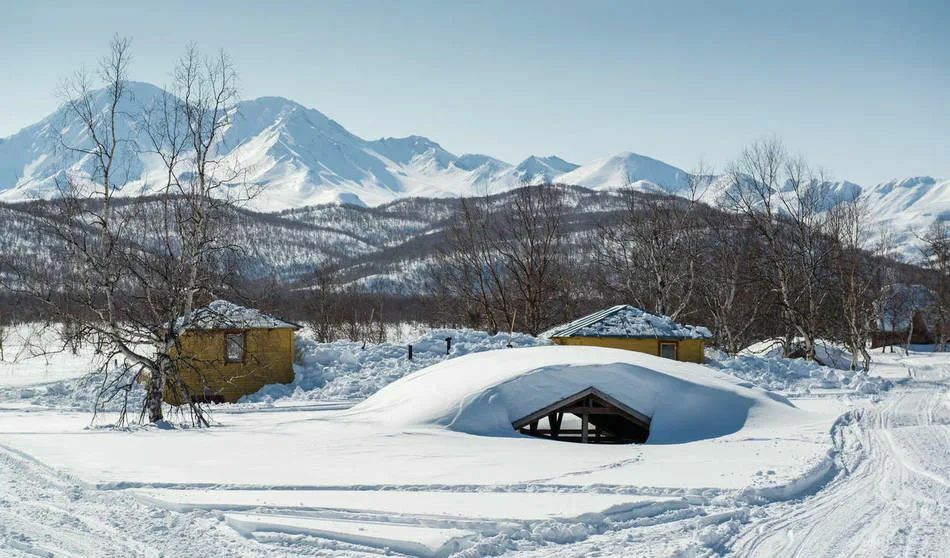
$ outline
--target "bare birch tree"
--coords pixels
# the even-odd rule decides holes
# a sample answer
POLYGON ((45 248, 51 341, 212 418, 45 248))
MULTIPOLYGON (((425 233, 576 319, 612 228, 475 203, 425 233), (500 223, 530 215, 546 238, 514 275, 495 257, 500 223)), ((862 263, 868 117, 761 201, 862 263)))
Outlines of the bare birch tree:
POLYGON ((125 400, 119 422, 125 421, 128 398, 138 382, 146 384, 140 418, 153 423, 164 421, 163 398, 170 392, 184 402, 194 424, 208 425, 200 394, 191 394, 179 376, 182 367, 195 365, 192 359, 180 356, 179 342, 198 300, 207 299, 224 283, 222 260, 225 254, 238 248, 228 242, 227 222, 236 203, 247 196, 239 169, 233 169, 216 155, 217 146, 233 115, 236 92, 234 71, 226 56, 203 57, 190 46, 174 71, 172 87, 153 106, 145 107, 145 121, 133 121, 135 108, 128 90, 129 39, 116 38, 95 75, 80 71, 64 88, 66 112, 83 126, 84 144, 65 146, 90 162, 90 174, 67 173, 60 185, 60 197, 46 223, 65 249, 66 261, 50 273, 20 274, 19 284, 48 305, 52 315, 75 328, 75 334, 95 348, 100 357, 101 387, 99 405, 119 396, 125 400), (126 157, 147 151, 162 161, 163 176, 158 179, 158 194, 146 203, 128 203, 117 198, 129 180, 126 157), (138 125, 145 129, 149 145, 136 145, 129 132, 138 125))
POLYGON ((866 346, 875 325, 876 309, 884 292, 885 261, 884 257, 887 251, 887 235, 883 233, 875 244, 871 244, 868 227, 868 210, 866 202, 860 199, 842 201, 830 210, 831 233, 835 242, 832 266, 832 281, 829 285, 835 292, 844 334, 843 338, 852 355, 851 369, 856 371, 859 354, 865 371, 869 369, 872 360, 866 346))
POLYGON ((946 221, 936 221, 926 232, 921 239, 923 243, 922 254, 925 265, 931 272, 931 285, 934 295, 929 314, 934 328, 935 350, 940 351, 946 350, 948 328, 950 328, 950 229, 946 221))
POLYGON ((767 302, 760 275, 761 246, 742 218, 712 213, 707 221, 708 236, 699 260, 703 270, 697 284, 700 302, 705 314, 711 318, 711 328, 715 336, 714 341, 717 347, 731 354, 736 354, 755 340, 755 325, 767 310, 767 302))
MULTIPOLYGON (((789 333, 802 337, 805 358, 815 360, 816 341, 821 331, 823 306, 827 299, 830 269, 829 261, 833 245, 827 238, 827 198, 824 189, 826 182, 820 173, 813 173, 802 159, 790 156, 778 139, 757 141, 744 151, 728 172, 728 185, 720 202, 728 209, 740 213, 761 239, 764 246, 763 255, 767 265, 769 289, 779 302, 789 333)), ((792 338, 787 334, 785 340, 787 355, 792 338)))

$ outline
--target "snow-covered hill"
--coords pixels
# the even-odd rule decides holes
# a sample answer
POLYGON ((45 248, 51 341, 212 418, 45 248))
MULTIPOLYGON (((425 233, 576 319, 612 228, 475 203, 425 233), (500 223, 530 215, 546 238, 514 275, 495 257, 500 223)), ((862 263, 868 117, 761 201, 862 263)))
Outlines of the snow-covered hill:
MULTIPOLYGON (((369 140, 359 137, 319 111, 280 97, 264 97, 239 103, 231 125, 218 148, 220 153, 248 171, 246 179, 261 186, 261 192, 248 206, 259 211, 278 211, 326 203, 377 206, 409 197, 449 198, 500 193, 523 184, 554 182, 584 186, 597 191, 627 186, 646 192, 686 196, 690 174, 664 162, 627 151, 580 166, 555 156, 531 156, 515 165, 484 154, 454 155, 429 138, 418 136, 369 140)), ((0 141, 0 202, 55 197, 66 173, 88 174, 93 168, 87 157, 78 156, 71 147, 81 147, 87 143, 81 124, 62 107, 42 121, 0 141)), ((828 183, 828 203, 861 195, 869 200, 875 230, 887 227, 907 258, 916 256, 915 238, 934 221, 950 217, 950 180, 922 177, 890 180, 868 188, 846 181, 828 183)), ((123 192, 131 196, 150 192, 161 175, 154 158, 144 152, 148 142, 142 127, 142 112, 160 98, 164 91, 148 83, 130 82, 121 110, 118 134, 131 140, 121 157, 120 168, 130 179, 123 192)), ((716 180, 707 192, 707 202, 713 199, 723 183, 716 180)), ((105 95, 94 94, 93 104, 104 108, 105 95)))

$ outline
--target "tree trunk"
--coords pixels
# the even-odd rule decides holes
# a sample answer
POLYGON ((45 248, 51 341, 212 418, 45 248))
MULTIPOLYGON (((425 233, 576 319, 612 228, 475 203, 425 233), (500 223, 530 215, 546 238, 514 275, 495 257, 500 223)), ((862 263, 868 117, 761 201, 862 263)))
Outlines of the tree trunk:
POLYGON ((862 346, 860 349, 864 365, 864 373, 867 374, 870 369, 871 360, 871 356, 866 347, 862 346))
POLYGON ((909 321, 908 332, 905 345, 905 355, 909 356, 909 350, 914 330, 914 326, 913 315, 909 321))
POLYGON ((163 401, 166 382, 167 382, 169 362, 167 356, 160 356, 158 360, 159 365, 156 370, 152 371, 147 385, 145 406, 148 413, 148 419, 150 423, 155 423, 164 420, 163 413, 163 401))

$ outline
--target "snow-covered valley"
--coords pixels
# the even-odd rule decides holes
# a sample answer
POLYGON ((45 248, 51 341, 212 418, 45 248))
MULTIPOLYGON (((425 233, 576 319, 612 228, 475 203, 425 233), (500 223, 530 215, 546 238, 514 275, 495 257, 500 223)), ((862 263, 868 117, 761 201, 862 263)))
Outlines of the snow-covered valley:
MULTIPOLYGON (((303 339, 295 384, 215 409, 213 428, 109 428, 116 415, 102 412, 93 425, 88 401, 70 397, 91 355, 87 351, 0 364, 0 531, 4 553, 16 556, 192 555, 265 556, 363 556, 391 554, 415 556, 748 555, 938 555, 949 541, 950 357, 917 346, 911 354, 874 352, 869 389, 856 380, 864 375, 771 356, 713 357, 711 368, 677 363, 676 373, 757 398, 768 395, 735 431, 685 442, 636 445, 578 445, 514 435, 478 435, 428 420, 424 408, 393 414, 387 410, 404 396, 398 385, 410 380, 416 391, 428 391, 412 372, 443 361, 463 384, 475 373, 466 362, 510 367, 525 359, 542 364, 549 347, 504 349, 508 336, 436 329, 414 340, 417 358, 410 364, 400 343, 363 347, 356 343, 319 344, 303 339), (456 338, 456 353, 446 362, 444 336, 456 338), (782 392, 762 392, 765 386, 786 386, 782 392)), ((630 362, 669 368, 660 358, 630 354, 630 362)), ((513 340, 518 347, 538 344, 527 336, 513 340)), ((437 388, 450 405, 452 392, 437 388)), ((588 358, 570 354, 557 360, 588 358)))

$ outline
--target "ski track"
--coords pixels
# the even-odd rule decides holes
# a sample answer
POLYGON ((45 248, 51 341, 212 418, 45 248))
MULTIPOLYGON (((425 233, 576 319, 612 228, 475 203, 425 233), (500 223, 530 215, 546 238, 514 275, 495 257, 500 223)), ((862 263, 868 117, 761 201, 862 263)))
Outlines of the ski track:
POLYGON ((238 535, 213 514, 171 513, 142 505, 130 494, 119 491, 102 491, 89 488, 5 446, 0 446, 0 556, 84 557, 179 556, 257 556, 266 554, 262 548, 238 535))
MULTIPOLYGON (((500 522, 440 519, 422 516, 331 513, 327 510, 260 509, 264 513, 276 512, 319 517, 339 516, 435 526, 467 526, 481 533, 459 556, 670 556, 944 556, 950 540, 950 369, 915 365, 906 382, 887 393, 875 404, 843 415, 832 432, 835 464, 830 477, 794 500, 760 502, 742 491, 685 491, 603 486, 546 486, 533 483, 491 487, 478 486, 344 487, 340 489, 472 491, 569 491, 651 493, 682 496, 681 504, 656 508, 655 513, 577 521, 500 522)), ((134 495, 133 486, 89 487, 12 449, 0 445, 0 556, 373 556, 392 552, 306 535, 266 532, 243 535, 228 527, 220 510, 173 511, 155 508, 134 495)))
POLYGON ((944 556, 950 546, 950 410, 948 403, 948 371, 917 369, 913 380, 894 390, 879 403, 852 415, 852 420, 842 425, 835 434, 839 475, 815 494, 797 501, 771 504, 756 510, 751 521, 727 547, 732 554, 746 556, 944 556))

